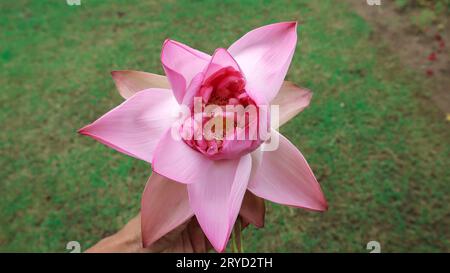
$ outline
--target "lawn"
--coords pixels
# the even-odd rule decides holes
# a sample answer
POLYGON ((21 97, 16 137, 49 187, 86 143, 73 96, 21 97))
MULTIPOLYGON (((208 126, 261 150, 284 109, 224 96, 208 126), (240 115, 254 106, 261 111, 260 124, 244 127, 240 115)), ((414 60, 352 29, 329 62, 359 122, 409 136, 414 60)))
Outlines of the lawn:
POLYGON ((368 252, 365 245, 372 240, 380 241, 382 252, 427 252, 450 251, 450 166, 449 124, 429 100, 430 85, 424 77, 400 65, 398 59, 381 43, 371 38, 372 28, 344 2, 328 0, 312 1, 105 1, 81 0, 81 6, 68 6, 65 1, 31 1, 18 0, 0 2, 0 119, 2 126, 0 133, 0 251, 64 252, 67 241, 77 240, 86 249, 101 238, 114 232, 138 212, 141 194, 151 170, 149 165, 119 153, 77 133, 77 129, 92 121, 122 101, 109 74, 110 70, 129 69, 163 73, 159 58, 162 43, 168 36, 211 54, 216 47, 226 47, 246 32, 258 26, 280 21, 299 20, 299 42, 287 79, 312 90, 314 95, 311 107, 280 129, 304 154, 322 185, 330 207, 326 213, 316 213, 267 203, 266 226, 262 229, 248 228, 244 235, 246 251, 307 252, 368 252))

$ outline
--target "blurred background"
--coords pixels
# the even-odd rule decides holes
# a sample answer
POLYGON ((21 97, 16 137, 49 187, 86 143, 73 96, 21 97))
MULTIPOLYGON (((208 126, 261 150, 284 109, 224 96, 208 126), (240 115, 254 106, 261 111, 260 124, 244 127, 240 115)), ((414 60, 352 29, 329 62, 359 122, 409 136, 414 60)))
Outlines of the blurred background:
POLYGON ((124 1, 80 0, 80 5, 68 5, 66 0, 38 1, 17 0, 0 2, 0 153, 0 252, 66 252, 67 241, 79 241, 83 251, 102 238, 115 232, 139 212, 141 192, 152 169, 147 164, 119 153, 75 132, 121 102, 109 73, 113 70, 130 69, 164 74, 159 59, 162 42, 169 37, 209 53, 218 47, 226 47, 249 30, 273 22, 295 20, 299 22, 299 41, 287 79, 312 90, 314 94, 310 107, 280 129, 304 154, 321 184, 330 207, 326 213, 316 213, 267 203, 266 226, 262 229, 248 228, 244 234, 245 250, 251 252, 370 252, 366 248, 368 241, 379 241, 382 252, 450 252, 450 181, 449 18, 450 0, 379 0, 338 1, 327 0, 263 1, 124 1))

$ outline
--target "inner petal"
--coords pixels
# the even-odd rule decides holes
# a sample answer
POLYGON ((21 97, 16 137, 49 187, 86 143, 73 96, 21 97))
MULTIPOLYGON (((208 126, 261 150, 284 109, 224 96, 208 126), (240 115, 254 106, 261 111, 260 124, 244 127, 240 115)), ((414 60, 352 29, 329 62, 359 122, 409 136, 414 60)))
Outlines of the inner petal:
MULTIPOLYGON (((195 99, 201 100, 201 116, 200 118, 195 106, 192 108, 193 114, 189 119, 183 123, 183 128, 181 128, 185 135, 196 136, 192 139, 184 140, 190 147, 199 152, 212 159, 220 159, 233 158, 245 153, 250 149, 254 149, 259 144, 252 141, 247 142, 241 142, 235 147, 240 151, 233 150, 232 154, 223 151, 224 144, 231 145, 238 132, 249 125, 248 113, 243 110, 254 106, 257 119, 258 108, 256 104, 247 93, 245 79, 241 73, 232 66, 227 66, 216 71, 208 76, 200 87, 199 91, 195 99), (193 132, 186 134, 186 129, 191 130, 194 124, 200 124, 200 131, 193 132)), ((192 105, 198 105, 196 102, 192 105)))

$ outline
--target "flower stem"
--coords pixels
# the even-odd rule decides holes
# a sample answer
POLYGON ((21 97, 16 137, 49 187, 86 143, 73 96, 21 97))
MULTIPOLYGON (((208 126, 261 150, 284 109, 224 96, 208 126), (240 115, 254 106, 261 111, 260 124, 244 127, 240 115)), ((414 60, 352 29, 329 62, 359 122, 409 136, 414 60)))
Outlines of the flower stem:
POLYGON ((233 228, 232 237, 232 242, 231 246, 233 254, 234 253, 243 253, 243 243, 242 245, 243 239, 242 234, 241 219, 242 218, 238 217, 233 228))

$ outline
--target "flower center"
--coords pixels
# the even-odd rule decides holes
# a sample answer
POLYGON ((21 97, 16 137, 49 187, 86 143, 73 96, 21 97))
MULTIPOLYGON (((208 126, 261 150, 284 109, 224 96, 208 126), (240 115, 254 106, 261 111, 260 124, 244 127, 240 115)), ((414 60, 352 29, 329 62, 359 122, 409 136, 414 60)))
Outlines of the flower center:
POLYGON ((245 89, 245 80, 240 72, 231 67, 225 67, 214 73, 206 79, 200 88, 194 100, 192 115, 186 119, 180 129, 183 140, 192 148, 197 151, 212 159, 228 159, 238 157, 255 149, 262 143, 258 136, 258 118, 259 108, 247 93, 245 89))

